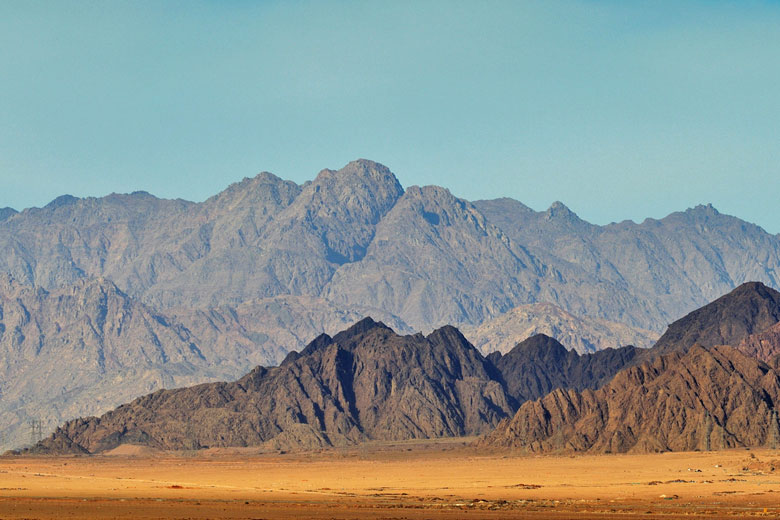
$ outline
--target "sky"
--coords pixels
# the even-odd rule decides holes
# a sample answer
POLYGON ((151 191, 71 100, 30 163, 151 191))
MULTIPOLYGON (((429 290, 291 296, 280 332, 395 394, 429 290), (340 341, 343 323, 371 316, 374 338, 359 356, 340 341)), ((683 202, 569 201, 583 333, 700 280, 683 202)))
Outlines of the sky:
POLYGON ((722 1, 410 1, 372 2, 195 0, 142 2, 3 0, 0 4, 0 207, 42 206, 62 193, 83 197, 145 190, 162 197, 201 201, 239 180, 265 170, 302 184, 324 168, 336 169, 359 157, 387 164, 404 186, 437 184, 468 200, 509 196, 541 211, 558 199, 593 224, 658 217, 704 203, 780 234, 780 2, 722 1))

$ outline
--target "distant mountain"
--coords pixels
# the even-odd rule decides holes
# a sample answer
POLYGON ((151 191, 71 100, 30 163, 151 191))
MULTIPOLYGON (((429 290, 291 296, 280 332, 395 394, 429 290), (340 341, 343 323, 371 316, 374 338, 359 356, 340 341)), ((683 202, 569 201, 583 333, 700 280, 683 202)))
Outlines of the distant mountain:
POLYGON ((720 345, 738 346, 751 335, 763 332, 780 322, 780 292, 770 288, 759 282, 748 282, 712 302, 692 312, 671 324, 667 330, 653 347, 655 353, 660 354, 686 349, 695 344, 699 344, 705 347, 720 345))
POLYGON ((477 326, 464 326, 460 328, 465 336, 485 355, 497 351, 505 354, 522 341, 536 334, 544 334, 555 338, 568 348, 580 354, 590 353, 609 348, 616 348, 628 345, 644 348, 652 346, 659 336, 654 332, 636 328, 602 319, 575 316, 552 304, 546 303, 537 303, 518 306, 477 326))
POLYGON ((506 355, 493 354, 488 357, 502 374, 510 395, 519 403, 540 398, 557 388, 578 390, 598 388, 609 381, 617 372, 638 360, 641 351, 633 346, 622 347, 617 349, 608 348, 595 353, 581 355, 573 351, 567 350, 561 343, 543 334, 537 334, 518 344, 506 355))
POLYGON ((779 439, 777 405, 780 394, 780 373, 775 369, 730 347, 703 348, 695 345, 686 352, 675 352, 619 372, 609 384, 595 391, 555 390, 541 399, 524 403, 512 419, 504 421, 493 432, 478 441, 482 447, 508 447, 530 452, 583 451, 600 453, 617 452, 645 452, 718 449, 732 447, 774 445, 779 439))
POLYGON ((555 203, 546 211, 536 212, 511 198, 474 202, 475 207, 506 234, 515 243, 522 244, 542 262, 569 274, 567 278, 578 291, 589 293, 592 287, 580 283, 589 275, 642 303, 646 318, 636 318, 625 309, 604 309, 599 313, 592 308, 581 309, 562 303, 563 308, 577 315, 595 316, 654 330, 660 330, 673 320, 748 281, 760 281, 776 289, 780 288, 780 237, 768 233, 759 227, 731 216, 721 214, 709 204, 671 214, 661 220, 647 219, 639 225, 629 221, 602 226, 587 223, 559 201, 555 203))
POLYGON ((560 202, 539 213, 510 198, 470 203, 437 186, 403 188, 387 167, 360 159, 337 171, 324 170, 312 181, 300 186, 265 172, 237 183, 202 203, 158 199, 144 192, 82 199, 64 195, 43 208, 32 208, 0 221, 0 270, 27 284, 55 289, 85 278, 107 277, 126 293, 159 310, 187 307, 202 309, 282 296, 321 297, 347 313, 358 309, 391 316, 415 330, 431 330, 446 324, 478 325, 523 304, 549 302, 576 316, 603 319, 658 332, 673 320, 743 282, 756 279, 776 288, 780 279, 780 238, 705 205, 658 220, 595 226, 583 221, 560 202))
POLYGON ((256 446, 270 441, 270 446, 320 447, 374 439, 405 439, 483 434, 515 410, 512 400, 506 393, 497 370, 453 327, 445 327, 427 335, 399 336, 383 324, 365 319, 333 337, 321 335, 299 353, 292 353, 278 368, 259 367, 234 383, 211 383, 175 390, 161 390, 100 416, 70 421, 34 448, 32 452, 102 452, 127 442, 167 449, 189 449, 208 446, 256 446))

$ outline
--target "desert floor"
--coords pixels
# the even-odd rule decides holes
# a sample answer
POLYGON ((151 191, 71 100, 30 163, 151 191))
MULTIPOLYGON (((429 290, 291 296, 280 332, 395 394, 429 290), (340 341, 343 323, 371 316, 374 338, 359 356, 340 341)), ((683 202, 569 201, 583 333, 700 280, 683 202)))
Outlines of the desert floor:
POLYGON ((523 518, 556 519, 579 518, 681 518, 780 517, 780 450, 741 450, 643 455, 532 456, 519 453, 490 453, 474 451, 462 439, 414 443, 377 443, 354 448, 303 454, 260 454, 252 450, 209 450, 188 454, 155 453, 136 447, 122 446, 111 455, 87 457, 0 457, 0 519, 37 518, 199 518, 262 519, 279 518, 356 519, 523 518))

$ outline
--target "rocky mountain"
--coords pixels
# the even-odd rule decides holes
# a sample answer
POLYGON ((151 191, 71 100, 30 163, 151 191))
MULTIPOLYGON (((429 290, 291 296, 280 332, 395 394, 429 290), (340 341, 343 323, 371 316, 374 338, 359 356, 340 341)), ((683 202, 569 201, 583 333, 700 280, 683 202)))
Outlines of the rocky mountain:
POLYGON ((386 314, 416 330, 430 330, 445 324, 478 325, 523 304, 549 302, 576 316, 602 319, 660 332, 666 324, 743 282, 755 279, 777 288, 780 277, 780 239, 752 225, 703 206, 661 219, 596 226, 583 221, 560 202, 538 213, 510 199, 470 203, 437 186, 403 188, 386 166, 360 159, 337 171, 324 170, 312 181, 300 186, 265 172, 237 183, 202 203, 158 199, 144 192, 95 198, 59 197, 43 208, 31 208, 0 220, 0 272, 10 273, 16 280, 50 290, 66 286, 80 279, 104 277, 113 281, 121 290, 160 311, 185 307, 204 309, 281 296, 323 298, 345 312, 368 308, 372 315, 386 314))
POLYGON ((555 390, 541 399, 524 403, 512 419, 503 421, 496 430, 478 441, 482 447, 513 448, 530 452, 570 451, 603 453, 612 452, 653 452, 673 450, 705 450, 732 447, 777 445, 779 438, 777 411, 780 394, 780 373, 775 369, 730 347, 723 346, 706 349, 697 345, 684 352, 675 352, 619 372, 609 384, 595 391, 555 390))
POLYGON ((729 293, 675 321, 659 339, 653 348, 654 352, 662 354, 677 350, 683 350, 694 344, 699 344, 705 347, 720 345, 739 346, 748 336, 765 331, 780 321, 780 292, 770 288, 759 282, 750 282, 741 285, 729 293))
POLYGON ((518 306, 477 326, 461 326, 462 333, 485 355, 495 351, 505 354, 522 341, 537 334, 543 334, 553 337, 568 348, 580 354, 590 353, 609 348, 617 348, 628 345, 644 348, 652 346, 658 340, 658 334, 651 331, 636 328, 602 319, 575 316, 550 303, 537 303, 518 306))
POLYGON ((512 399, 507 395, 495 368, 453 327, 443 327, 425 337, 420 334, 400 336, 381 323, 365 319, 333 337, 321 335, 299 353, 291 353, 280 366, 272 368, 259 367, 233 383, 212 383, 174 390, 160 390, 100 416, 70 421, 34 448, 32 452, 101 452, 129 442, 167 449, 188 449, 210 446, 285 446, 292 443, 298 447, 318 447, 370 439, 412 439, 485 433, 514 410, 512 399))
POLYGON ((497 352, 487 357, 501 372, 510 395, 519 403, 540 398, 557 388, 579 390, 598 388, 609 381, 617 372, 638 360, 642 351, 632 346, 628 346, 615 349, 609 348, 593 353, 581 355, 574 351, 569 350, 556 340, 543 334, 537 334, 516 345, 509 353, 502 355, 497 352))
MULTIPOLYGON (((780 288, 780 237, 768 233, 759 227, 731 216, 721 214, 709 204, 671 214, 663 219, 647 219, 639 224, 628 221, 602 226, 596 226, 584 221, 562 203, 556 202, 547 211, 535 212, 512 198, 473 202, 475 207, 516 243, 521 244, 547 265, 553 265, 562 271, 565 264, 572 272, 569 279, 584 278, 585 273, 595 277, 602 283, 608 283, 631 298, 647 304, 646 319, 616 312, 583 312, 566 305, 560 306, 578 315, 596 316, 653 330, 660 330, 673 320, 748 281, 760 281, 771 287, 780 288)), ((589 287, 577 287, 588 292, 589 287)))

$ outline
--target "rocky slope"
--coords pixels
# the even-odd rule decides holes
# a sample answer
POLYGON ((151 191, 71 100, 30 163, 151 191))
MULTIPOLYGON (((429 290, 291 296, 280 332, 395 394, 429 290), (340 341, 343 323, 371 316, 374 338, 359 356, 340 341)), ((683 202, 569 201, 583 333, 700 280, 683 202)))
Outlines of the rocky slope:
POLYGON ((370 439, 404 439, 477 434, 486 432, 515 409, 511 399, 505 392, 495 368, 453 327, 445 327, 427 335, 399 336, 382 324, 366 318, 335 337, 320 336, 299 353, 292 353, 278 368, 259 367, 234 383, 213 383, 175 390, 162 390, 138 399, 101 416, 70 421, 34 448, 32 452, 102 452, 127 442, 167 449, 188 449, 207 446, 250 446, 271 442, 266 446, 277 447, 291 444, 311 448, 370 439))
POLYGON ((662 354, 677 350, 683 350, 697 343, 705 347, 724 345, 739 346, 749 335, 761 333, 780 321, 780 292, 770 288, 759 282, 748 282, 712 302, 692 312, 671 324, 653 347, 654 354, 662 354))
POLYGON ((745 354, 776 366, 780 366, 780 323, 778 323, 759 333, 752 334, 741 341, 737 348, 745 354))
POLYGON ((696 345, 685 352, 675 352, 619 372, 609 384, 595 391, 556 390, 541 399, 524 403, 512 419, 504 421, 492 432, 478 442, 483 447, 509 447, 531 452, 572 451, 605 453, 610 452, 652 452, 771 445, 778 441, 777 405, 780 394, 780 374, 773 368, 732 348, 724 346, 708 349, 696 345))
POLYGON ((601 319, 575 316, 552 304, 546 303, 537 303, 518 306, 477 326, 466 326, 460 327, 464 335, 485 355, 495 351, 505 354, 522 341, 536 334, 543 334, 553 337, 568 348, 580 354, 590 353, 609 348, 617 348, 628 345, 644 348, 652 346, 659 337, 656 333, 601 319))
POLYGON ((633 363, 639 358, 641 351, 632 345, 616 349, 608 348, 595 353, 581 355, 574 351, 568 350, 556 340, 543 334, 537 334, 516 345, 509 353, 502 355, 496 352, 488 356, 502 374, 510 395, 519 403, 540 398, 557 388, 579 390, 588 388, 595 389, 608 382, 617 372, 633 363))

